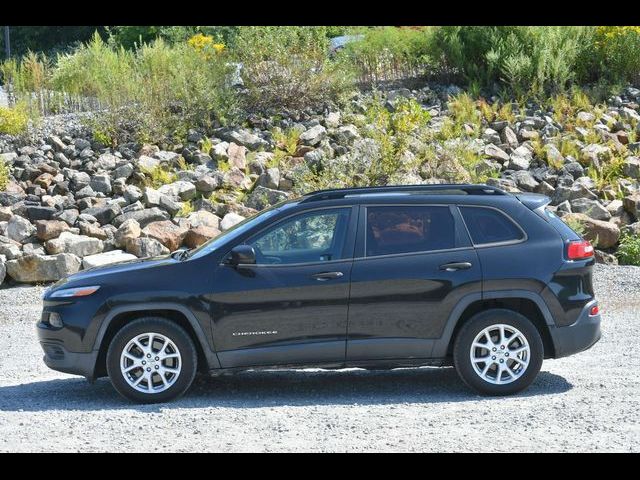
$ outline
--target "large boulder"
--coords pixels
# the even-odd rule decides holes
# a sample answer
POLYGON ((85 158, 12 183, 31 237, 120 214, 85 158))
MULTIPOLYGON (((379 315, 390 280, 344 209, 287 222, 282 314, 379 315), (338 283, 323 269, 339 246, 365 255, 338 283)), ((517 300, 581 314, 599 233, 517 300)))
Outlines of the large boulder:
POLYGON ((181 245, 187 233, 188 229, 174 224, 174 223, 169 220, 152 222, 142 230, 142 236, 152 238, 157 240, 171 251, 177 250, 181 245))
POLYGON ((579 213, 583 213, 594 219, 599 220, 608 221, 611 217, 611 213, 598 201, 586 198, 578 198, 570 202, 572 212, 579 213))
POLYGON ((220 218, 216 215, 210 212, 203 210, 199 210, 199 211, 191 213, 187 218, 189 224, 192 228, 197 227, 204 226, 213 228, 218 229, 220 222, 220 218))
POLYGON ((132 219, 137 221, 142 229, 150 223, 169 219, 170 215, 165 211, 157 207, 156 207, 146 209, 129 211, 117 216, 112 222, 114 226, 119 227, 127 220, 132 219))
POLYGON ((246 147, 251 150, 256 150, 262 147, 268 146, 267 142, 249 131, 244 129, 231 129, 220 132, 220 138, 229 142, 246 147))
POLYGON ((629 157, 624 160, 622 167, 622 172, 624 176, 630 177, 636 179, 640 179, 640 158, 636 157, 629 157))
POLYGON ((624 209, 631 214, 637 219, 640 219, 640 191, 627 195, 623 200, 624 209))
POLYGON ((16 281, 24 283, 37 283, 57 281, 71 274, 78 272, 81 265, 81 261, 79 257, 70 253, 62 253, 55 255, 34 255, 24 256, 15 260, 10 260, 6 262, 6 267, 8 275, 16 281))
POLYGON ((62 233, 70 229, 69 225, 65 222, 61 220, 39 220, 35 222, 37 233, 37 238, 42 241, 46 241, 51 239, 56 238, 62 233))
POLYGON ((96 238, 83 235, 79 235, 69 232, 63 232, 58 238, 46 241, 45 245, 46 251, 51 255, 62 253, 70 253, 82 258, 82 257, 99 253, 104 249, 102 241, 96 238))
POLYGON ((271 189, 261 186, 257 186, 249 196, 245 202, 245 205, 256 210, 261 210, 271 205, 273 205, 283 200, 285 200, 290 196, 287 192, 271 189))
POLYGON ((7 223, 6 236, 17 242, 23 243, 30 237, 36 233, 36 227, 33 225, 26 219, 15 214, 7 223))
POLYGON ((321 142, 326 136, 326 128, 321 125, 317 125, 312 127, 301 134, 299 139, 301 144, 311 146, 315 146, 321 142))
POLYGON ((103 266, 138 259, 135 255, 123 252, 122 250, 113 250, 108 252, 87 256, 82 259, 82 263, 83 269, 86 269, 103 266))
POLYGON ((246 147, 232 142, 228 146, 228 158, 229 164, 243 170, 246 168, 246 147))
POLYGON ((191 228, 187 233, 184 239, 184 245, 190 248, 195 248, 201 245, 207 241, 218 236, 221 232, 216 228, 202 225, 197 227, 191 228))
POLYGON ((606 249, 615 246, 619 240, 620 236, 620 229, 614 223, 596 220, 582 213, 570 213, 563 216, 562 220, 566 222, 573 220, 581 223, 585 229, 584 238, 593 243, 596 248, 606 249))
POLYGON ((196 189, 195 185, 190 182, 181 180, 165 185, 161 186, 158 190, 161 194, 170 196, 175 197, 179 197, 181 200, 186 201, 193 199, 196 195, 196 189))
POLYGON ((127 252, 131 253, 137 257, 141 258, 150 257, 154 257, 168 254, 171 252, 156 239, 145 237, 140 237, 127 242, 126 248, 127 252))
POLYGON ((115 233, 114 237, 115 243, 117 247, 125 248, 128 242, 140 237, 141 233, 141 229, 139 223, 134 219, 129 219, 122 223, 115 233))
POLYGON ((0 255, 2 255, 9 260, 18 258, 23 255, 21 248, 21 244, 4 236, 0 236, 0 255))
POLYGON ((246 218, 234 212, 230 212, 225 215, 221 221, 219 226, 221 231, 225 231, 229 229, 235 225, 245 220, 246 218))

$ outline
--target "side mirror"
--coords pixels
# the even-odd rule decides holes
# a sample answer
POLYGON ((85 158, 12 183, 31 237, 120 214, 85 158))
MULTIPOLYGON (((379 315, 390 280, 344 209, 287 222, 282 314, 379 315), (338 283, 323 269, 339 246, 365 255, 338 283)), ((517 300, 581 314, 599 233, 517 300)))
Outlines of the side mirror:
POLYGON ((228 256, 227 264, 234 266, 252 264, 256 264, 256 255, 255 251, 253 247, 249 245, 238 245, 232 249, 229 258, 228 256))

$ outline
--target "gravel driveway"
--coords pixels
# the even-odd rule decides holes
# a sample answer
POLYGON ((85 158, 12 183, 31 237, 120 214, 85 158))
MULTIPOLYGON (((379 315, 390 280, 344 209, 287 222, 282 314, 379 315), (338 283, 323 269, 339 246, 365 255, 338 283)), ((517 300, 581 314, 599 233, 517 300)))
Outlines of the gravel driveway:
POLYGON ((603 310, 603 339, 587 352, 565 359, 545 361, 536 382, 520 395, 504 398, 482 398, 465 388, 452 368, 426 368, 368 372, 363 370, 251 372, 216 378, 199 378, 186 396, 170 404, 134 406, 120 397, 105 378, 90 386, 84 379, 51 371, 43 365, 33 323, 39 316, 41 287, 22 287, 0 290, 0 451, 468 451, 640 451, 640 308, 640 267, 596 267, 596 291, 603 310))

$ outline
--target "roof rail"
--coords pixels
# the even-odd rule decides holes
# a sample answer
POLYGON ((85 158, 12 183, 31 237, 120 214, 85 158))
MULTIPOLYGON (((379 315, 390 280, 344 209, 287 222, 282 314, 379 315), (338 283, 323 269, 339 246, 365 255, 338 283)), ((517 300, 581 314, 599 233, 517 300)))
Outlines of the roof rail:
POLYGON ((331 189, 314 191, 304 195, 301 203, 323 200, 343 198, 347 196, 392 193, 421 194, 437 193, 442 194, 447 193, 451 191, 450 195, 457 195, 461 194, 470 195, 507 195, 506 192, 496 187, 482 184, 422 184, 418 185, 404 185, 350 188, 331 189))

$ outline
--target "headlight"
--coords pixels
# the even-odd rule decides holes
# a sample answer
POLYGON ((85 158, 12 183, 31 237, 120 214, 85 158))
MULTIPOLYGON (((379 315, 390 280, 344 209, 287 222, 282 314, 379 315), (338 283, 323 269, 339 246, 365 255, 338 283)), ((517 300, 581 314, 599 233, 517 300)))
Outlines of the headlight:
POLYGON ((86 287, 79 287, 75 288, 63 289, 56 291, 51 294, 49 298, 69 298, 82 297, 90 295, 97 291, 101 287, 97 286, 88 286, 86 287))

